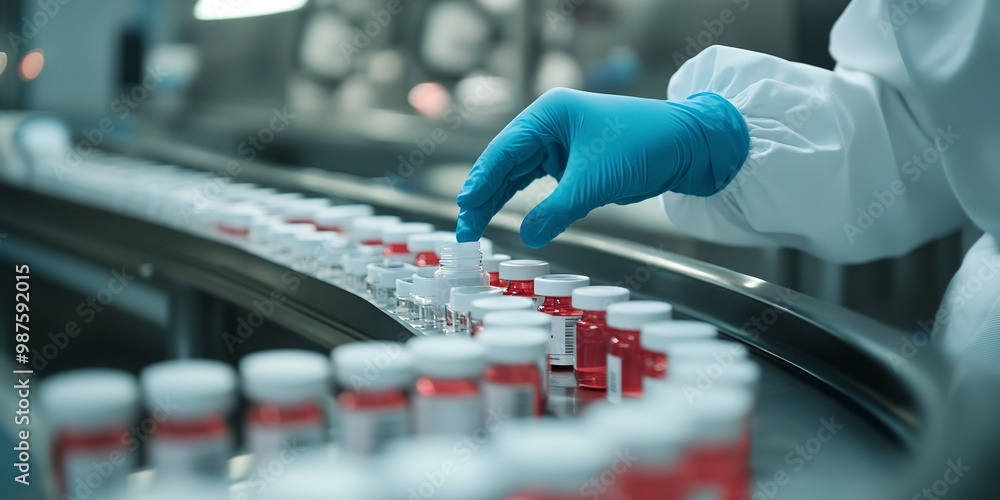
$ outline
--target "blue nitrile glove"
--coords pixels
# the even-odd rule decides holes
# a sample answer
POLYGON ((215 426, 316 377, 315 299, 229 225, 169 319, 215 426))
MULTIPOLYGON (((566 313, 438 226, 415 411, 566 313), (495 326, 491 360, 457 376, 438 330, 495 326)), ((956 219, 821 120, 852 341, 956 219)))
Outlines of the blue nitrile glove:
POLYGON ((520 231, 522 239, 528 246, 536 248, 546 244, 592 210, 610 203, 625 204, 638 202, 670 191, 699 196, 709 196, 721 190, 737 175, 749 152, 749 135, 746 123, 739 111, 723 97, 713 93, 698 93, 681 102, 591 93, 566 89, 555 89, 546 93, 525 109, 495 137, 474 165, 457 199, 460 210, 457 231, 458 241, 472 241, 481 237, 489 221, 515 193, 547 174, 560 181, 553 193, 534 208, 523 220, 520 231))

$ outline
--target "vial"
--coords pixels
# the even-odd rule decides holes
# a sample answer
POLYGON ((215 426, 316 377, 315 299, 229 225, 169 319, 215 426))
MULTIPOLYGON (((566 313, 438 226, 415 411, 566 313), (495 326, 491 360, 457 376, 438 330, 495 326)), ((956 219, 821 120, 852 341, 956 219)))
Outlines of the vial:
POLYGON ((310 224, 283 224, 271 228, 270 233, 270 256, 281 263, 291 264, 293 258, 292 254, 295 243, 296 234, 309 233, 314 232, 315 228, 310 224))
POLYGON ((508 471, 514 479, 516 493, 509 498, 519 500, 563 500, 584 498, 602 500, 616 500, 620 498, 613 488, 600 488, 588 487, 593 479, 601 476, 602 472, 611 466, 615 451, 608 446, 605 441, 589 434, 581 424, 575 421, 532 420, 507 424, 496 438, 494 449, 502 470, 508 471))
POLYGON ((612 304, 607 308, 607 323, 611 334, 609 339, 607 361, 607 399, 614 403, 621 402, 623 396, 637 397, 642 394, 642 374, 643 360, 640 342, 640 330, 643 325, 653 322, 667 320, 672 317, 672 307, 669 303, 654 301, 632 301, 612 304))
POLYGON ((271 231, 276 227, 284 224, 279 218, 268 215, 263 216, 255 216, 248 227, 248 241, 252 247, 264 252, 271 246, 271 231))
POLYGON ((357 218, 368 217, 373 215, 374 211, 372 206, 364 204, 352 204, 350 205, 342 205, 325 208, 315 214, 314 221, 317 230, 341 233, 346 233, 352 221, 357 218))
POLYGON ((455 240, 454 232, 436 231, 429 233, 412 234, 407 241, 407 247, 414 255, 413 263, 419 267, 430 267, 439 266, 440 262, 439 256, 436 251, 436 246, 439 241, 446 240, 446 241, 455 240))
POLYGON ((315 218, 317 214, 328 207, 330 203, 328 199, 316 198, 311 198, 307 199, 300 199, 280 206, 274 211, 288 223, 304 223, 316 226, 315 218))
POLYGON ((691 440, 691 424, 682 413, 636 400, 626 401, 619 405, 605 403, 592 406, 583 415, 584 424, 590 434, 606 440, 611 448, 617 450, 627 450, 632 462, 622 469, 621 474, 616 480, 622 498, 630 500, 696 498, 683 496, 681 469, 684 452, 691 440))
POLYGON ((502 297, 503 290, 499 288, 490 286, 469 286, 452 288, 450 299, 446 309, 446 332, 467 335, 471 335, 471 312, 472 302, 481 298, 502 297))
POLYGON ((342 265, 343 258, 350 250, 349 241, 337 233, 329 232, 318 232, 317 234, 330 235, 329 239, 324 240, 322 244, 315 254, 317 266, 316 275, 319 278, 331 283, 339 284, 343 283, 345 276, 342 265))
POLYGON ((548 330, 540 328, 514 327, 486 327, 475 339, 485 347, 488 366, 484 374, 482 385, 483 400, 488 413, 492 412, 509 416, 513 418, 528 418, 539 417, 544 413, 546 398, 544 378, 539 366, 539 360, 546 356, 546 350, 549 340, 548 330))
POLYGON ((341 345, 332 350, 332 360, 337 383, 340 390, 337 400, 340 411, 340 441, 344 450, 357 455, 369 455, 382 452, 388 445, 409 435, 411 431, 410 412, 410 403, 407 393, 414 381, 413 357, 402 345, 392 342, 376 341, 372 342, 355 342, 341 345))
POLYGON ((410 264, 389 260, 367 264, 367 276, 366 281, 368 297, 373 303, 382 308, 387 309, 395 305, 395 292, 396 280, 413 274, 415 267, 410 264))
POLYGON ((360 246, 371 246, 376 247, 380 253, 383 245, 382 236, 382 231, 387 227, 400 224, 402 220, 396 216, 368 216, 353 219, 351 224, 349 236, 354 244, 360 246))
POLYGON ((590 285, 590 278, 582 275, 564 274, 552 274, 535 278, 534 283, 534 292, 544 300, 538 310, 551 316, 549 354, 549 364, 554 367, 571 368, 575 365, 576 340, 576 326, 584 311, 572 307, 572 290, 590 285))
POLYGON ((116 370, 102 369, 86 369, 65 372, 49 377, 42 382, 40 397, 42 411, 55 432, 52 456, 52 465, 59 498, 66 498, 78 489, 86 490, 91 489, 86 483, 88 476, 94 473, 94 463, 105 463, 110 456, 121 456, 121 461, 110 465, 109 474, 103 477, 100 490, 94 490, 91 498, 117 498, 125 493, 126 483, 137 461, 133 450, 129 450, 125 438, 130 435, 129 428, 137 413, 138 388, 134 378, 130 374, 116 370))
POLYGON ((339 236, 331 233, 311 231, 311 232, 294 233, 291 245, 291 265, 293 269, 299 272, 311 274, 315 274, 319 272, 321 259, 326 251, 325 246, 338 244, 336 240, 340 240, 339 236))
POLYGON ((203 476, 219 482, 225 481, 228 474, 228 461, 231 451, 231 438, 226 416, 235 399, 236 376, 233 368, 222 362, 207 360, 181 360, 156 363, 141 370, 140 379, 148 411, 154 414, 163 413, 163 401, 168 401, 177 407, 165 419, 159 422, 148 443, 148 462, 156 471, 158 481, 183 481, 192 477, 203 476))
POLYGON ((717 332, 714 326, 704 322, 696 321, 671 320, 651 323, 644 325, 641 329, 641 344, 643 352, 643 372, 644 386, 648 380, 663 380, 666 376, 668 360, 666 354, 669 345, 680 342, 714 339, 717 332))
POLYGON ((504 295, 526 297, 534 300, 536 308, 541 306, 541 299, 536 294, 534 288, 534 278, 549 274, 549 262, 537 260, 519 260, 504 261, 499 264, 499 278, 508 284, 504 295))
POLYGON ((282 473, 267 476, 269 481, 254 485, 254 489, 248 489, 241 495, 232 495, 228 498, 258 498, 265 500, 393 500, 386 490, 383 477, 376 475, 375 465, 366 460, 343 460, 343 456, 335 456, 333 450, 325 453, 306 453, 295 459, 294 463, 282 468, 282 473))
POLYGON ((484 425, 483 405, 479 384, 486 366, 486 348, 468 337, 445 336, 416 337, 407 344, 413 356, 417 377, 413 398, 415 427, 417 434, 454 434, 471 435, 484 425))
POLYGON ((436 327, 441 328, 445 327, 447 305, 450 301, 452 289, 457 287, 478 286, 488 286, 489 280, 488 276, 482 267, 482 258, 479 241, 462 243, 452 242, 443 242, 439 248, 441 264, 434 276, 434 302, 436 322, 436 327))
POLYGON ((584 388, 606 390, 608 345, 611 333, 606 323, 606 310, 612 304, 629 300, 630 292, 626 288, 614 286, 590 286, 573 289, 572 306, 582 311, 582 316, 576 326, 576 352, 575 371, 578 385, 584 388))
POLYGON ((263 211, 256 207, 245 205, 232 205, 221 211, 216 227, 216 231, 225 237, 238 240, 244 240, 248 239, 251 225, 255 218, 259 217, 264 215, 263 211))
POLYGON ((436 319, 434 301, 434 289, 435 281, 433 277, 428 278, 418 275, 414 275, 410 299, 411 299, 412 317, 411 324, 416 328, 421 330, 434 329, 436 324, 436 319))
POLYGON ((249 403, 246 414, 245 440, 257 466, 265 466, 271 461, 278 458, 283 450, 296 450, 321 446, 326 440, 326 417, 323 409, 330 377, 329 362, 322 354, 301 350, 284 349, 259 352, 245 356, 239 363, 239 370, 243 391, 249 403))
POLYGON ((396 291, 395 295, 396 301, 394 312, 399 319, 408 322, 413 318, 411 292, 412 294, 413 280, 412 276, 405 278, 400 278, 396 280, 396 291))
POLYGON ((509 500, 509 486, 513 479, 492 456, 485 454, 456 455, 456 443, 453 438, 438 436, 424 436, 414 438, 393 446, 388 452, 380 467, 380 476, 390 484, 391 494, 388 498, 395 499, 475 500, 509 500))
POLYGON ((366 296, 368 285, 367 281, 368 271, 368 264, 379 262, 381 258, 377 251, 373 249, 363 247, 353 252, 344 254, 341 260, 341 265, 344 273, 345 281, 345 285, 347 289, 361 296, 366 296))
POLYGON ((483 257, 483 266, 490 278, 490 286, 500 287, 506 289, 507 285, 505 281, 501 280, 499 276, 499 267, 501 262, 507 261, 511 260, 511 256, 504 254, 494 254, 483 257))
MULTIPOLYGON (((477 335, 485 328, 516 328, 539 329, 550 331, 552 319, 549 315, 529 308, 533 307, 533 301, 522 297, 502 297, 500 301, 531 303, 525 310, 508 310, 488 312, 484 314, 482 322, 474 322, 477 335)), ((550 387, 548 349, 536 360, 542 377, 543 398, 547 400, 550 387)))
POLYGON ((472 302, 470 313, 471 327, 470 334, 474 336, 480 332, 483 328, 483 321, 485 316, 490 313, 497 312, 520 311, 532 311, 536 308, 533 300, 525 297, 498 297, 478 299, 472 302))
POLYGON ((414 262, 414 254, 408 247, 408 240, 410 236, 417 234, 431 234, 434 230, 433 225, 428 223, 410 222, 385 227, 382 232, 382 239, 385 246, 383 250, 383 257, 387 260, 391 260, 403 262, 410 264, 414 262))
POLYGON ((257 204, 263 208, 268 214, 279 216, 280 209, 284 206, 293 203, 297 200, 303 199, 303 195, 299 193, 279 193, 264 197, 257 200, 257 204))

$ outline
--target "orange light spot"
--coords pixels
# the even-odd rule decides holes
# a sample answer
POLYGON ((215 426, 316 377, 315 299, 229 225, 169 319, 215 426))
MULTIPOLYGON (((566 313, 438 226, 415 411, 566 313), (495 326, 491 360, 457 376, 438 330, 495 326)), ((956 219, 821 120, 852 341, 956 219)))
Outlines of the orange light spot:
POLYGON ((38 77, 42 70, 45 63, 44 56, 41 50, 37 49, 28 52, 21 60, 19 66, 19 73, 22 79, 29 81, 38 77))

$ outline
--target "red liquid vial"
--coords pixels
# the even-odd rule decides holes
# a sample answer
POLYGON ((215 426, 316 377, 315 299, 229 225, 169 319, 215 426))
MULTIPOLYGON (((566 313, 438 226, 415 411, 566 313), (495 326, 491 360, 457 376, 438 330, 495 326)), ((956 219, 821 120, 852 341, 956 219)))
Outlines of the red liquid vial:
POLYGON ((672 306, 664 302, 652 301, 634 301, 613 304, 608 307, 607 319, 610 335, 607 359, 607 399, 615 403, 621 402, 623 396, 636 397, 642 394, 642 374, 643 360, 640 342, 640 329, 645 324, 670 319, 672 314, 672 306))
POLYGON ((602 390, 606 388, 607 356, 611 330, 606 325, 606 310, 611 304, 628 301, 630 294, 629 289, 613 286, 590 286, 574 289, 572 296, 572 306, 584 312, 576 327, 576 353, 575 368, 578 385, 586 388, 602 390))
POLYGON ((523 297, 508 297, 498 297, 480 298, 472 301, 471 305, 470 316, 471 326, 470 335, 474 336, 481 332, 484 326, 483 322, 486 315, 491 313, 500 312, 525 311, 531 311, 535 309, 535 304, 532 299, 523 297))
POLYGON ((142 371, 140 377, 149 413, 154 415, 164 412, 161 401, 169 401, 178 407, 168 417, 159 423, 148 444, 148 462, 157 472, 157 481, 185 481, 195 477, 203 477, 222 484, 228 476, 228 462, 231 454, 232 440, 225 416, 235 401, 236 374, 228 364, 207 360, 180 360, 157 363, 149 366, 142 371))
POLYGON ((548 350, 549 363, 554 369, 565 368, 571 368, 575 365, 576 343, 576 326, 583 314, 582 310, 574 308, 572 302, 572 294, 575 289, 590 286, 590 278, 582 275, 564 274, 551 274, 534 279, 534 292, 543 298, 543 302, 538 310, 552 317, 548 350))
POLYGON ((372 216, 374 212, 373 207, 363 204, 355 204, 351 205, 343 205, 325 208, 315 213, 314 218, 314 223, 318 231, 328 231, 341 233, 346 231, 350 226, 351 222, 356 218, 372 216))
POLYGON ((418 377, 414 386, 413 402, 415 430, 418 435, 463 434, 470 435, 484 425, 483 402, 479 385, 486 366, 486 350, 484 346, 468 337, 452 336, 429 336, 412 339, 408 344, 409 352, 413 355, 415 369, 418 377))
POLYGON ((375 342, 357 342, 341 345, 333 350, 332 358, 337 384, 341 391, 337 399, 341 414, 341 426, 340 441, 348 452, 358 455, 370 455, 380 453, 388 446, 408 436, 411 432, 410 408, 411 404, 407 392, 414 382, 413 358, 404 347, 394 342, 379 341, 375 342))
POLYGON ((419 267, 432 267, 440 265, 440 257, 436 250, 436 246, 439 241, 446 240, 450 240, 454 241, 454 233, 439 231, 434 232, 414 234, 408 237, 407 244, 409 251, 414 253, 413 264, 419 267))
POLYGON ((430 234, 434 229, 433 225, 426 223, 409 222, 392 225, 383 228, 381 236, 382 242, 385 246, 383 250, 383 256, 388 260, 403 262, 409 264, 414 261, 414 251, 408 247, 408 239, 414 235, 419 234, 430 234))
POLYGON ((379 246, 383 245, 382 233, 385 228, 403 223, 401 219, 395 216, 370 216, 356 218, 352 220, 349 232, 349 236, 353 242, 359 245, 372 246, 379 246))
POLYGON ((738 500, 746 497, 750 479, 749 463, 741 444, 752 405, 752 396, 743 390, 717 387, 694 398, 683 396, 676 399, 678 404, 688 404, 692 411, 693 442, 684 455, 681 467, 684 492, 689 497, 705 494, 726 500, 738 500))
POLYGON ((109 497, 124 496, 128 477, 135 465, 135 454, 128 451, 128 441, 123 441, 129 434, 128 425, 135 417, 139 391, 134 378, 130 374, 116 370, 102 369, 86 369, 69 371, 52 376, 42 382, 39 401, 49 423, 56 432, 52 452, 52 464, 59 496, 69 495, 87 481, 87 476, 94 473, 94 463, 105 461, 113 454, 119 454, 123 460, 102 477, 101 495, 109 497))
POLYGON ((518 296, 533 299, 536 308, 541 306, 541 298, 537 296, 534 287, 534 278, 549 274, 549 265, 546 261, 534 260, 509 260, 500 263, 498 278, 508 283, 504 294, 510 296, 518 296))
POLYGON ((641 328, 641 343, 643 351, 643 375, 645 379, 660 380, 666 379, 667 374, 667 352, 670 346, 683 342, 708 340, 716 338, 717 332, 715 327, 707 323, 696 321, 673 320, 650 323, 641 328))
POLYGON ((483 400, 488 412, 493 411, 516 418, 540 417, 544 412, 546 402, 545 391, 545 383, 541 372, 540 361, 545 358, 549 337, 547 330, 539 328, 521 327, 498 327, 488 326, 477 337, 477 341, 485 346, 488 364, 482 385, 483 400))
POLYGON ((329 360, 322 354, 303 350, 283 349, 255 353, 244 357, 239 365, 243 391, 251 404, 247 411, 246 442, 257 464, 265 464, 278 457, 281 451, 292 444, 297 447, 308 448, 320 445, 326 441, 326 419, 321 404, 327 393, 327 382, 329 378, 329 360))
POLYGON ((510 256, 505 254, 483 255, 483 267, 490 277, 490 286, 494 286, 506 289, 507 284, 499 276, 499 267, 501 262, 512 260, 510 256))

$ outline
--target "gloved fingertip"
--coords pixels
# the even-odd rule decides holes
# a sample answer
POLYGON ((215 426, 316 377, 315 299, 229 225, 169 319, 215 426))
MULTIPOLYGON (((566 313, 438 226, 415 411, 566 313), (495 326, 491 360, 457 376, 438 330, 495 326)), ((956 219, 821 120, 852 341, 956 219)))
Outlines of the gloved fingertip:
POLYGON ((544 222, 542 218, 530 215, 522 221, 520 229, 520 236, 525 245, 531 248, 536 249, 543 247, 549 243, 559 232, 553 233, 544 222))
POLYGON ((485 231, 485 227, 488 221, 484 221, 482 216, 474 210, 462 210, 459 214, 456 227, 456 237, 458 242, 467 242, 476 241, 480 239, 485 231))

